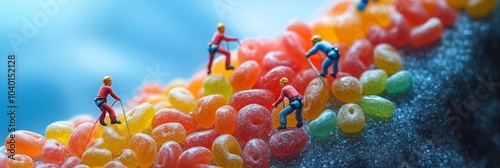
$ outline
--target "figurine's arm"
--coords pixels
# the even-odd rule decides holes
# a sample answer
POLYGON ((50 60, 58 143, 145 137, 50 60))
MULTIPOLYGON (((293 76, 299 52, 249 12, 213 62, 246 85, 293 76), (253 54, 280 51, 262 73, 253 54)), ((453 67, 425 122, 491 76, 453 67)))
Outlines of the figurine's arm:
POLYGON ((319 44, 318 43, 314 45, 313 48, 312 48, 307 52, 306 57, 307 58, 308 58, 313 55, 317 53, 319 50, 319 44))
POLYGON ((281 92, 280 96, 275 103, 274 102, 272 106, 275 107, 280 103, 283 101, 285 95, 284 90, 283 88, 281 91, 281 92))
POLYGON ((117 96, 109 86, 109 92, 112 97, 116 100, 121 101, 120 97, 117 96))
POLYGON ((223 35, 223 39, 227 41, 237 41, 238 39, 239 38, 235 37, 223 35))

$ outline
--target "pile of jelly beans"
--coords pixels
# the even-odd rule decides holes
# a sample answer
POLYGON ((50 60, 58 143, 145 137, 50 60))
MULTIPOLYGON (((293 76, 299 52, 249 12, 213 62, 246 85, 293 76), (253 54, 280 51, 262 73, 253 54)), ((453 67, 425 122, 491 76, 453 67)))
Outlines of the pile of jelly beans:
MULTIPOLYGON (((0 167, 96 167, 215 167, 268 167, 270 155, 278 157, 299 153, 307 144, 309 136, 330 136, 337 126, 345 133, 361 132, 365 124, 365 117, 384 119, 393 116, 395 105, 381 95, 405 93, 414 81, 411 72, 404 70, 404 62, 396 47, 409 46, 417 48, 431 44, 440 39, 445 27, 455 24, 458 15, 455 9, 465 8, 470 17, 486 17, 494 8, 496 0, 383 0, 370 3, 364 11, 358 11, 355 7, 358 1, 338 0, 310 26, 302 21, 292 21, 277 40, 264 37, 244 39, 236 51, 232 52, 232 63, 236 70, 226 71, 222 57, 215 60, 211 75, 207 77, 205 68, 187 80, 178 79, 164 86, 157 84, 144 84, 137 95, 128 104, 126 114, 118 113, 118 119, 125 122, 105 127, 95 123, 95 118, 88 115, 77 116, 68 121, 58 121, 47 126, 45 136, 29 131, 22 130, 11 133, 4 144, 9 145, 10 136, 15 136, 17 154, 10 160, 8 154, 0 153, 0 167), (331 77, 321 78, 313 71, 305 58, 305 54, 313 45, 308 41, 313 34, 318 34, 339 48, 341 54, 340 63, 340 72, 335 79, 331 77), (296 120, 294 114, 287 116, 288 129, 277 131, 279 124, 279 112, 288 105, 288 100, 274 108, 270 108, 282 90, 277 82, 283 77, 288 77, 290 85, 294 86, 304 98, 303 116, 307 126, 295 129, 296 120), (326 109, 328 103, 341 103, 340 109, 326 109)), ((314 67, 319 69, 324 56, 319 55, 311 57, 314 67)))

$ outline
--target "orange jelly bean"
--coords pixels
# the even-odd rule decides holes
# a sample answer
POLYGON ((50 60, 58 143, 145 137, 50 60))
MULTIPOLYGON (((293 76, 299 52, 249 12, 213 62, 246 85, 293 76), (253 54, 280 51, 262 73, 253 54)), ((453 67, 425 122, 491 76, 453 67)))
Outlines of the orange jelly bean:
POLYGON ((362 95, 362 87, 358 79, 355 78, 350 76, 346 76, 335 80, 332 85, 331 89, 333 93, 337 99, 343 102, 349 103, 350 102, 354 103, 359 101, 361 99, 362 95))
POLYGON ((237 139, 231 135, 225 134, 220 136, 214 141, 212 148, 212 154, 214 163, 219 166, 224 167, 233 167, 238 168, 243 166, 243 161, 241 157, 240 158, 242 151, 237 139))
POLYGON ((13 159, 8 159, 8 167, 13 168, 32 168, 34 167, 34 163, 32 158, 26 155, 22 154, 15 154, 13 157, 13 159))
POLYGON ((178 167, 187 168, 193 168, 198 164, 210 164, 212 160, 212 154, 210 150, 204 147, 198 146, 187 149, 180 156, 178 162, 178 167))
POLYGON ((220 107, 216 112, 216 116, 215 129, 218 134, 233 134, 234 130, 235 130, 236 118, 237 112, 235 108, 229 105, 227 105, 220 107))
POLYGON ((5 147, 9 149, 15 149, 15 153, 23 154, 29 156, 35 157, 41 155, 43 146, 44 146, 46 140, 43 136, 33 132, 24 130, 18 130, 8 135, 5 141, 5 147))
POLYGON ((304 105, 302 113, 303 113, 303 117, 310 120, 313 120, 319 116, 323 111, 326 106, 328 100, 329 88, 322 82, 326 82, 326 79, 317 77, 312 81, 309 84, 305 92, 304 97, 304 105))
POLYGON ((160 125, 167 123, 174 122, 180 123, 184 128, 187 134, 188 133, 193 132, 198 126, 195 120, 192 116, 185 114, 176 109, 168 108, 167 109, 163 109, 159 111, 157 111, 154 117, 151 125, 153 129, 159 126, 160 125))
POLYGON ((216 94, 215 95, 211 95, 204 97, 200 99, 196 102, 196 107, 194 115, 195 115, 195 119, 199 126, 206 129, 210 128, 214 125, 215 121, 215 114, 217 109, 227 104, 225 99, 222 95, 216 94))
POLYGON ((258 80, 260 76, 262 69, 257 62, 253 60, 250 60, 245 62, 237 69, 236 70, 230 79, 230 82, 233 88, 234 92, 235 92, 252 88, 258 80))
POLYGON ((156 157, 157 151, 157 146, 153 138, 146 134, 141 133, 137 133, 139 134, 135 134, 131 139, 129 145, 131 150, 137 155, 138 165, 142 167, 148 167, 153 164, 154 161, 156 157))
POLYGON ((152 132, 152 136, 158 146, 160 146, 164 143, 168 141, 174 141, 178 143, 183 142, 186 136, 186 132, 184 128, 181 124, 174 122, 173 123, 169 123, 163 124, 155 128, 152 132))
POLYGON ((415 48, 418 48, 432 43, 440 39, 444 31, 444 27, 440 20, 436 18, 432 18, 423 24, 413 28, 411 31, 410 38, 410 45, 415 48))

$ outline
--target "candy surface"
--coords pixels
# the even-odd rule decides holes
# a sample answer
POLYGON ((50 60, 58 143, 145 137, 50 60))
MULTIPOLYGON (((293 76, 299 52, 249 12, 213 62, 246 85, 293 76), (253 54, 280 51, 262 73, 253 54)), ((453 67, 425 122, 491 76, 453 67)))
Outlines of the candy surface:
POLYGON ((350 103, 343 105, 340 109, 338 113, 337 120, 338 124, 342 131, 349 133, 352 133, 360 131, 364 126, 365 124, 365 118, 364 114, 362 110, 358 105, 350 103))
POLYGON ((384 91, 386 83, 387 77, 387 73, 384 71, 380 69, 375 69, 377 70, 368 70, 363 73, 360 78, 360 82, 362 86, 363 93, 368 95, 373 94, 379 94, 384 91))
POLYGON ((411 73, 407 71, 401 71, 391 76, 387 79, 386 86, 386 92, 389 93, 400 93, 406 91, 412 85, 413 81, 413 77, 411 73))
POLYGON ((255 104, 251 104, 246 106, 239 111, 237 115, 236 122, 236 127, 234 135, 239 140, 245 142, 253 138, 266 139, 269 135, 272 129, 272 122, 271 118, 270 111, 264 107, 260 105, 255 104))
POLYGON ((224 167, 234 167, 238 168, 243 166, 243 161, 241 157, 240 157, 242 152, 241 148, 239 145, 238 140, 234 137, 232 135, 224 134, 225 135, 221 135, 217 138, 215 140, 211 149, 212 149, 212 154, 214 163, 219 166, 224 167))
POLYGON ((269 156, 269 150, 267 144, 263 140, 259 139, 251 139, 251 140, 247 142, 242 152, 241 156, 243 160, 243 163, 244 167, 268 167, 270 154, 269 156))
POLYGON ((337 116, 334 111, 329 110, 325 110, 319 117, 309 123, 309 133, 312 135, 322 137, 330 135, 337 126, 337 116))
POLYGON ((306 146, 308 139, 308 135, 306 131, 300 128, 293 128, 291 129, 287 129, 279 131, 271 136, 270 140, 269 141, 269 146, 272 153, 278 156, 285 156, 294 154, 299 152, 306 146))
POLYGON ((381 97, 374 95, 370 95, 368 96, 364 96, 358 104, 361 108, 364 113, 366 114, 373 115, 379 117, 386 118, 391 116, 394 112, 394 104, 390 101, 381 97))

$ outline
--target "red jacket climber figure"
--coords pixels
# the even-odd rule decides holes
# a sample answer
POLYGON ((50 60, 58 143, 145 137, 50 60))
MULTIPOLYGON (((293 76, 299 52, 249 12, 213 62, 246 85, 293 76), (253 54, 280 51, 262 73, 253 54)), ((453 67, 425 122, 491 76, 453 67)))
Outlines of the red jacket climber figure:
POLYGON ((107 102, 107 96, 110 94, 115 100, 120 101, 121 101, 120 97, 119 97, 115 94, 111 88, 112 82, 112 81, 111 77, 107 76, 106 75, 103 79, 103 84, 100 88, 97 96, 94 100, 95 104, 100 108, 101 112, 101 114, 98 119, 99 119, 100 124, 104 126, 108 126, 107 125, 104 120, 106 116, 106 111, 109 113, 111 124, 121 124, 121 122, 120 121, 116 119, 116 117, 115 113, 113 109, 107 102))
POLYGON ((208 44, 208 49, 210 57, 209 59, 207 75, 211 73, 211 68, 215 53, 220 53, 226 56, 226 60, 225 62, 226 70, 233 70, 234 68, 230 63, 230 52, 227 50, 221 47, 220 44, 222 40, 231 41, 238 41, 237 37, 232 37, 224 35, 225 30, 225 26, 223 23, 219 23, 217 27, 218 32, 217 30, 214 35, 212 39, 208 44))
POLYGON ((280 85, 282 88, 280 96, 276 102, 272 104, 273 109, 274 108, 283 101, 284 97, 285 97, 289 99, 289 106, 285 108, 279 113, 280 119, 280 126, 276 129, 281 130, 286 128, 287 121, 285 118, 295 110, 295 117, 298 122, 296 126, 296 127, 300 128, 303 126, 302 109, 304 105, 303 101, 301 96, 293 86, 289 85, 288 84, 288 78, 284 77, 280 79, 280 85))
POLYGON ((306 58, 308 58, 315 54, 319 51, 323 52, 327 57, 322 64, 322 71, 320 75, 320 76, 325 77, 327 72, 330 65, 333 67, 333 73, 329 75, 335 78, 336 78, 336 74, 338 73, 338 64, 340 57, 340 53, 338 49, 326 41, 322 40, 321 36, 317 35, 313 35, 311 38, 311 41, 314 45, 306 55, 306 58))

